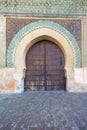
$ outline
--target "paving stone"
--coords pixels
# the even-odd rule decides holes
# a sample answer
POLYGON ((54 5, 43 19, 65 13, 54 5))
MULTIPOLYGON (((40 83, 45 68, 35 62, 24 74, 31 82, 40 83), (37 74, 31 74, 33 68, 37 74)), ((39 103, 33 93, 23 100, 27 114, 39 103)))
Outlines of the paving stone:
POLYGON ((71 93, 67 92, 51 91, 30 91, 20 94, 15 94, 7 95, 1 94, 0 97, 0 130, 87 130, 87 93, 71 93))

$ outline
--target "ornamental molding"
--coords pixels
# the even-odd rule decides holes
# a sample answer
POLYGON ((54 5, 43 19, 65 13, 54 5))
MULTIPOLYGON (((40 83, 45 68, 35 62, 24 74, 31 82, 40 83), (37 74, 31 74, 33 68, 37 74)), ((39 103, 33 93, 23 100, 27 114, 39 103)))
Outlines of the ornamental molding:
POLYGON ((22 38, 28 34, 28 33, 32 33, 31 32, 40 28, 49 28, 56 31, 57 32, 59 32, 62 36, 63 34, 63 36, 69 43, 73 51, 74 61, 74 67, 80 67, 80 57, 81 59, 80 54, 80 49, 78 45, 78 44, 73 36, 70 32, 60 25, 56 23, 46 20, 39 20, 41 21, 34 22, 27 25, 20 30, 19 31, 14 37, 10 43, 7 51, 7 66, 10 67, 16 67, 15 64, 15 55, 16 49, 19 44, 19 43, 22 39, 22 38))
POLYGON ((43 14, 41 15, 48 14, 61 14, 70 15, 68 14, 75 15, 87 15, 87 0, 76 0, 78 1, 74 0, 0 0, 0 12, 5 13, 24 13, 33 15, 35 14, 39 15, 43 14))

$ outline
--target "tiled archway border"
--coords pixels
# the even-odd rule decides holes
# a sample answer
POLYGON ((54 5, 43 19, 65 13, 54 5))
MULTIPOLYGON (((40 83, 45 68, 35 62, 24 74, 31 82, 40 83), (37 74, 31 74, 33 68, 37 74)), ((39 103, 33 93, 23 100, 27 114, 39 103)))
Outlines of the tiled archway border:
POLYGON ((37 22, 34 22, 30 24, 27 25, 18 32, 14 37, 10 43, 7 51, 7 66, 9 67, 13 67, 17 66, 15 64, 15 55, 16 49, 19 44, 19 43, 23 37, 27 35, 29 33, 37 29, 42 28, 49 28, 56 31, 57 32, 58 32, 65 37, 65 39, 69 42, 71 47, 73 51, 74 59, 74 67, 80 67, 80 50, 77 43, 72 34, 63 27, 60 25, 56 23, 46 20, 41 20, 37 22))

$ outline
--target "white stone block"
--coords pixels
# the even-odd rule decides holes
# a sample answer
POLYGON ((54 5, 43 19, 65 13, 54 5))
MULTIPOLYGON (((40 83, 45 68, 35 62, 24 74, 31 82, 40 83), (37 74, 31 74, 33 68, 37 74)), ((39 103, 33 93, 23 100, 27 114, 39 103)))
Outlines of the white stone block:
POLYGON ((83 83, 83 76, 84 78, 83 73, 83 69, 81 68, 75 68, 74 71, 74 78, 76 83, 83 83))

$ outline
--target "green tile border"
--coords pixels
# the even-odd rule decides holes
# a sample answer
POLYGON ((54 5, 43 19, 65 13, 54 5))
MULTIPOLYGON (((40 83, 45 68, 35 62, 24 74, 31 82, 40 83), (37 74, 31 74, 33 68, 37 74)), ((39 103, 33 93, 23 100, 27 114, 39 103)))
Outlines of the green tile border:
POLYGON ((22 1, 18 0, 0 0, 0 12, 5 13, 24 13, 33 15, 35 14, 39 15, 43 14, 41 15, 46 14, 44 15, 49 14, 60 14, 69 15, 67 14, 76 15, 87 15, 87 0, 20 0, 22 1))
POLYGON ((46 20, 39 20, 41 21, 34 22, 27 25, 20 30, 14 37, 10 43, 7 51, 7 67, 16 67, 15 65, 15 61, 14 56, 15 58, 15 52, 18 45, 22 38, 26 35, 34 30, 45 27, 48 28, 50 28, 60 33, 67 39, 70 44, 72 48, 75 60, 74 62, 74 66, 76 67, 80 67, 80 49, 78 45, 78 44, 73 36, 70 32, 60 25, 56 23, 46 20))

